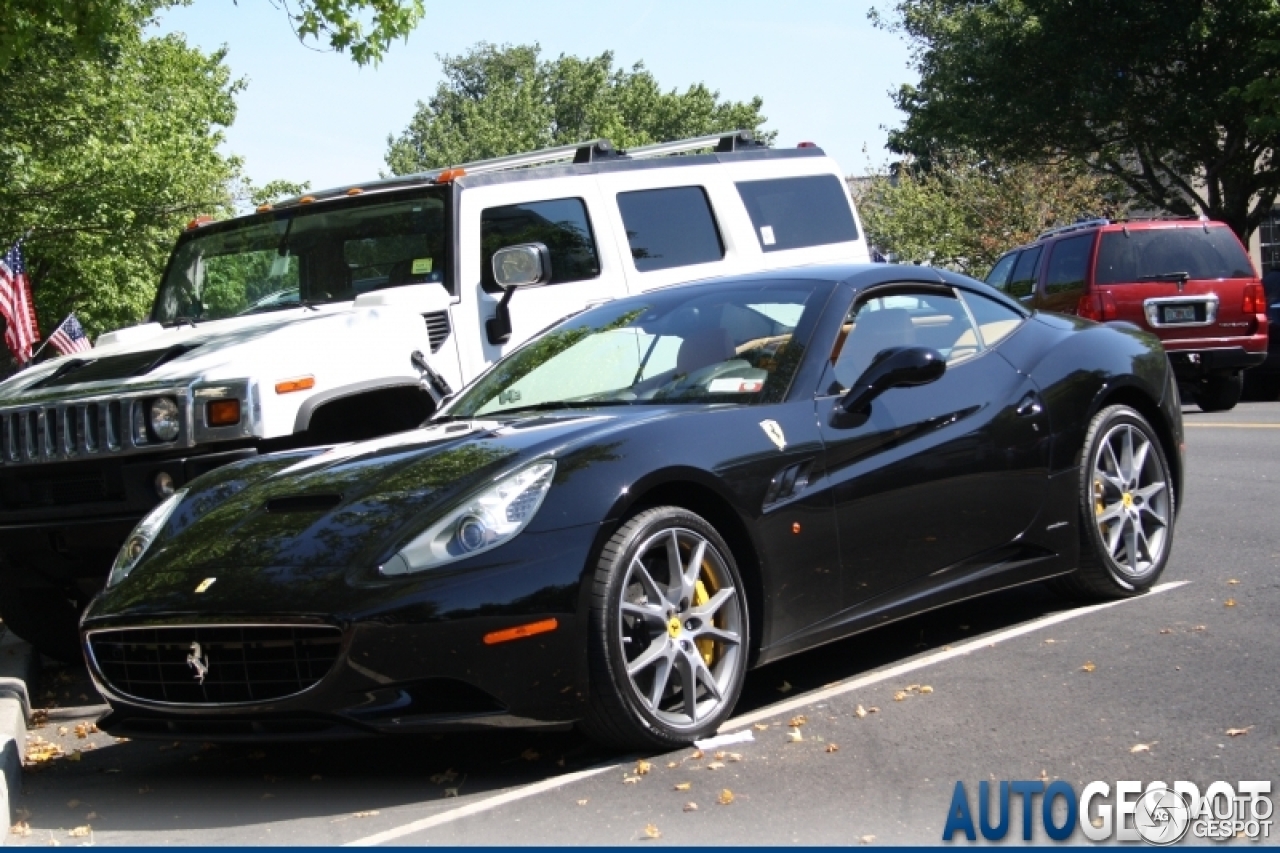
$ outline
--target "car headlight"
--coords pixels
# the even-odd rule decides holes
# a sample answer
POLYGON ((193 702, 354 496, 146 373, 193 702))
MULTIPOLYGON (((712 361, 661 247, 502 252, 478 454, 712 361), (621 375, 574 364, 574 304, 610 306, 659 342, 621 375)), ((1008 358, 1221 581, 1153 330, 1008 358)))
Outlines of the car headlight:
POLYGON ((134 529, 122 546, 112 566, 107 583, 108 587, 114 586, 126 577, 143 557, 158 533, 188 491, 183 489, 176 492, 153 509, 134 529))
POLYGON ((532 520, 550 487, 555 470, 555 461, 543 460, 505 476, 468 498, 404 547, 379 569, 384 576, 401 575, 434 568, 487 551, 511 540, 532 520))
POLYGON ((175 401, 169 397, 159 397, 152 402, 149 410, 151 430, 160 441, 171 441, 178 437, 180 430, 179 409, 175 401))

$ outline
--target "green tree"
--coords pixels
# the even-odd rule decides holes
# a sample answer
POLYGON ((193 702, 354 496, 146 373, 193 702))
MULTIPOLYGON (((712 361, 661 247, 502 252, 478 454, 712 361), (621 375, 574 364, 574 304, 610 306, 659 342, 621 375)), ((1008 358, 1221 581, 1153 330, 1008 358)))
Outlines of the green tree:
MULTIPOLYGON (((47 38, 70 38, 71 46, 80 58, 110 57, 120 37, 139 28, 159 10, 189 4, 192 0, 0 0, 0 69, 31 52, 43 49, 47 38)), ((378 62, 395 39, 407 37, 425 13, 423 0, 282 0, 281 7, 301 43, 327 41, 328 47, 337 52, 348 52, 359 66, 378 62)))
POLYGON ((908 114, 904 126, 890 135, 892 149, 919 155, 940 147, 967 147, 1013 159, 1034 159, 1045 150, 1083 162, 1096 172, 1118 179, 1149 206, 1181 215, 1203 214, 1226 222, 1246 239, 1271 208, 1280 190, 1280 77, 1280 2, 1267 0, 897 0, 892 18, 872 18, 904 33, 912 43, 919 84, 900 88, 895 103, 908 114))
POLYGON ((426 104, 420 101, 409 125, 397 138, 389 136, 386 161, 393 174, 406 174, 480 159, 604 137, 623 148, 738 129, 750 130, 769 142, 775 134, 759 132, 767 119, 760 113, 763 101, 757 97, 748 102, 728 102, 699 82, 682 91, 665 91, 641 62, 629 69, 615 68, 611 51, 589 59, 563 55, 554 60, 541 60, 539 45, 503 46, 481 43, 462 56, 441 56, 444 79, 426 104))
POLYGON ((1115 216, 1123 211, 1128 193, 1113 179, 1099 178, 1077 163, 1044 164, 992 161, 966 151, 934 152, 926 167, 912 157, 855 183, 854 193, 870 243, 882 251, 895 253, 900 261, 946 267, 981 279, 1001 253, 1014 246, 1033 240, 1043 230, 1084 217, 1115 216))
POLYGON ((209 55, 189 46, 177 35, 144 40, 136 29, 115 38, 112 61, 82 56, 72 38, 47 39, 40 50, 27 53, 0 71, 0 177, 0 243, 6 244, 27 233, 26 254, 41 327, 46 333, 73 309, 92 334, 138 321, 147 313, 165 261, 179 231, 193 216, 229 211, 239 174, 239 160, 219 153, 223 130, 235 117, 234 97, 242 84, 232 79, 220 53, 209 55))

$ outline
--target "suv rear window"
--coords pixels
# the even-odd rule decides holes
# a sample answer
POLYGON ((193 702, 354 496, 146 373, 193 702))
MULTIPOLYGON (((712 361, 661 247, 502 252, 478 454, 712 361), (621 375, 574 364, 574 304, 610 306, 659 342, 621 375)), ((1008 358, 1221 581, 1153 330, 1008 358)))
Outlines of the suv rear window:
POLYGON ((1186 272, 1190 279, 1251 278, 1255 275, 1250 261, 1234 234, 1226 226, 1196 227, 1163 228, 1105 232, 1102 236, 1095 273, 1096 284, 1110 284, 1143 281, 1159 275, 1186 272))
POLYGON ((857 240, 858 232, 844 186, 834 174, 752 181, 736 183, 736 187, 753 223, 762 251, 769 252, 857 240))

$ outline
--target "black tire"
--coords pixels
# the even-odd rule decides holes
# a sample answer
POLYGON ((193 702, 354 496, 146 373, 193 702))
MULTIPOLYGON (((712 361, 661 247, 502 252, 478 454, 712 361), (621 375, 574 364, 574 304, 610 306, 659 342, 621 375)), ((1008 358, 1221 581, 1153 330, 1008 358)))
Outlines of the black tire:
POLYGON ((1054 580, 1055 587, 1072 596, 1093 599, 1127 598, 1146 592, 1160 576, 1168 562, 1172 546, 1176 505, 1169 464, 1155 431, 1138 411, 1118 404, 1104 409, 1094 417, 1087 432, 1080 462, 1078 493, 1080 520, 1080 561, 1076 572, 1054 580), (1132 439, 1140 436, 1147 449, 1140 470, 1125 472, 1121 461, 1113 478, 1106 470, 1118 456, 1122 460, 1126 433, 1132 439), (1138 522, 1146 528, 1142 539, 1130 539, 1127 534, 1138 522), (1103 536, 1114 536, 1119 525, 1119 536, 1109 541, 1103 536), (1113 521, 1106 519, 1118 511, 1113 521))
POLYGON ((1239 402, 1243 392, 1243 371, 1237 371, 1229 374, 1213 375, 1199 382, 1195 390, 1195 402, 1204 412, 1216 412, 1232 410, 1239 402))
POLYGON ((0 619, 10 631, 33 646, 40 653, 65 663, 76 664, 83 661, 79 640, 80 605, 64 593, 51 587, 27 588, 0 586, 0 619))
POLYGON ((605 746, 621 749, 674 749, 712 734, 731 713, 742 689, 750 646, 746 592, 732 552, 714 527, 698 515, 678 507, 664 506, 642 511, 622 525, 604 546, 597 561, 589 615, 590 694, 586 713, 579 725, 588 736, 605 746), (668 571, 671 542, 680 557, 680 590, 668 571), (704 543, 696 572, 685 571, 684 562, 692 569, 699 542, 704 543), (635 567, 639 562, 651 581, 647 584, 635 567), (696 575, 694 587, 687 582, 689 574, 696 575), (647 657, 649 663, 627 672, 647 657), (659 696, 656 704, 645 693, 659 696), (725 641, 707 638, 712 633, 725 641))

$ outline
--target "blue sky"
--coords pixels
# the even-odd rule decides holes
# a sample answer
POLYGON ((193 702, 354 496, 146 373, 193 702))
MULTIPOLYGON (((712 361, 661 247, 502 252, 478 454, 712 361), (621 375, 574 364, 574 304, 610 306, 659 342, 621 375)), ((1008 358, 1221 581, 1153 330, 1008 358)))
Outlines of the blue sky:
MULTIPOLYGON (((747 0, 721 4, 644 0, 629 4, 569 2, 565 0, 479 0, 450 4, 427 0, 427 15, 407 41, 396 43, 380 66, 360 69, 345 55, 309 50, 295 40, 285 16, 271 0, 194 0, 194 4, 165 12, 158 30, 183 32, 191 43, 210 50, 227 44, 229 67, 250 84, 240 96, 237 121, 227 132, 227 150, 244 157, 247 174, 257 183, 277 178, 311 182, 313 190, 375 178, 385 166, 386 137, 408 125, 417 101, 428 99, 441 78, 437 54, 459 55, 482 40, 497 44, 539 43, 548 58, 564 53, 586 57, 612 50, 619 65, 643 60, 665 90, 701 82, 733 101, 761 95, 769 128, 777 130, 780 147, 811 139, 835 157, 847 174, 860 174, 886 159, 884 128, 898 125, 901 117, 891 105, 888 92, 913 79, 905 43, 896 35, 872 28, 865 15, 873 3, 809 0, 805 3, 747 0)), ((877 4, 887 12, 891 0, 877 4)))

